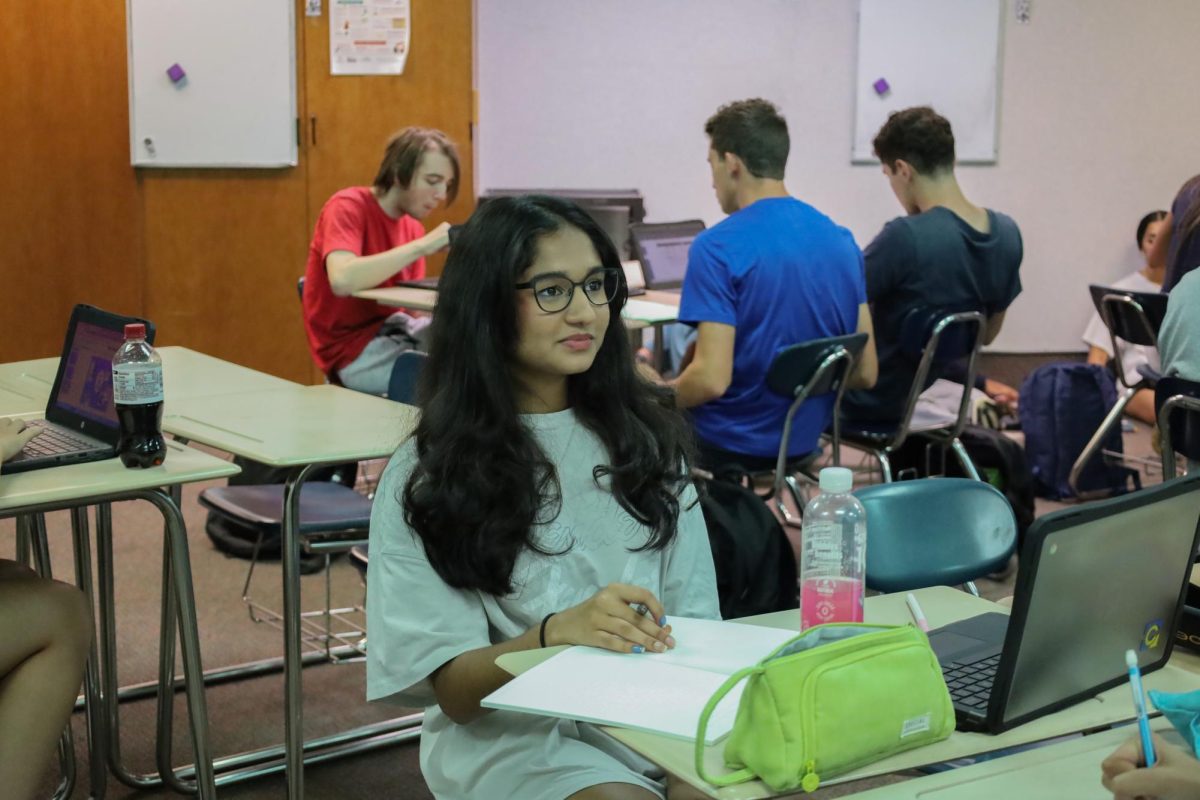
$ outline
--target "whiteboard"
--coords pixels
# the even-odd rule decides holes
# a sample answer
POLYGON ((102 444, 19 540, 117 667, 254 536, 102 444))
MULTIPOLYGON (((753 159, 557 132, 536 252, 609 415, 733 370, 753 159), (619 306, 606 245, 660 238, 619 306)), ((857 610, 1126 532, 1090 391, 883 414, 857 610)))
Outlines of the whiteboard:
POLYGON ((871 143, 891 111, 928 104, 950 121, 955 137, 958 162, 993 163, 997 156, 998 86, 1002 0, 860 0, 855 103, 855 118, 852 162, 875 162, 871 143), (888 87, 880 94, 875 85, 882 78, 888 87))
POLYGON ((295 22, 293 0, 127 0, 127 16, 131 149, 132 165, 142 167, 284 167, 297 165, 295 22), (183 80, 175 83, 166 71, 177 63, 185 73, 183 80))

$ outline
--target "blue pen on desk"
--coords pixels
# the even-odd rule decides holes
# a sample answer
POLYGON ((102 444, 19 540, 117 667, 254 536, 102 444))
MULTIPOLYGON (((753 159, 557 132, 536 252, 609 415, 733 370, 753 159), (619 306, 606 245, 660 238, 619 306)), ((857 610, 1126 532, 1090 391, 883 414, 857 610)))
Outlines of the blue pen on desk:
POLYGON ((1144 765, 1148 767, 1155 765, 1156 759, 1151 736, 1139 666, 1135 652, 1131 649, 1126 651, 1125 656, 1134 703, 1142 746, 1144 765))

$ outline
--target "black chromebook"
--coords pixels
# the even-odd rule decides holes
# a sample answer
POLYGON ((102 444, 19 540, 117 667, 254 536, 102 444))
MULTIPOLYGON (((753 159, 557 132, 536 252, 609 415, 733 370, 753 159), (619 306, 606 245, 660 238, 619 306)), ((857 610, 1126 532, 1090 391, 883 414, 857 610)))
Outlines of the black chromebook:
POLYGON ((15 473, 67 464, 101 460, 114 457, 119 436, 119 426, 113 401, 112 382, 112 359, 124 341, 124 326, 129 322, 146 324, 146 340, 153 343, 154 327, 149 321, 114 314, 92 306, 79 304, 72 311, 56 376, 43 420, 30 420, 28 424, 43 427, 43 432, 26 444, 22 451, 3 465, 4 473, 15 473))
POLYGON ((1134 649, 1143 673, 1163 667, 1171 653, 1200 532, 1200 473, 1100 502, 1046 514, 1030 526, 1023 551, 1011 615, 986 613, 932 631, 929 637, 954 701, 959 729, 997 733, 1089 698, 1127 680, 1124 652, 1134 649))

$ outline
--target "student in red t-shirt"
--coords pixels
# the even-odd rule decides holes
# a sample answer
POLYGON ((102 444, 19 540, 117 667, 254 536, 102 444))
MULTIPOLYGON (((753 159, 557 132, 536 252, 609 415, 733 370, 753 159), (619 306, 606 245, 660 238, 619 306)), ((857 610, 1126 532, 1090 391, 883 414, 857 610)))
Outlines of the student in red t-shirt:
POLYGON ((459 163, 455 146, 442 131, 412 127, 400 131, 390 140, 372 187, 351 187, 335 193, 321 210, 309 249, 303 299, 305 326, 314 360, 325 374, 336 377, 346 387, 375 394, 386 394, 393 363, 400 352, 416 348, 422 323, 404 314, 393 315, 394 309, 352 296, 354 292, 425 277, 425 257, 447 247, 449 224, 444 222, 427 234, 420 221, 445 201, 452 202, 458 189, 459 163))

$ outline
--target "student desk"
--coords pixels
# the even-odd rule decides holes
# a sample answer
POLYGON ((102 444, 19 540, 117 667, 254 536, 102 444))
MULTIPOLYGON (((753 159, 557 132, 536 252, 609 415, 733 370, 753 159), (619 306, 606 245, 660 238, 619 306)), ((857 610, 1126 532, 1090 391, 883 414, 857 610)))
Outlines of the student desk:
MULTIPOLYGON (((651 326, 655 333, 655 359, 657 364, 662 365, 664 347, 662 325, 676 321, 680 298, 678 293, 649 290, 642 294, 631 297, 622 315, 628 330, 635 331, 651 326)), ((374 300, 382 305, 421 311, 433 311, 437 302, 437 290, 412 287, 384 287, 355 292, 354 296, 363 299, 374 300)))
MULTIPOLYGON (((1117 686, 1094 698, 997 735, 956 732, 944 741, 893 756, 841 776, 821 782, 823 786, 909 769, 1101 727, 1132 718, 1133 709, 1128 686, 1117 686)), ((694 771, 692 743, 658 735, 618 728, 604 728, 607 732, 675 775, 715 798, 745 800, 772 796, 770 789, 757 780, 719 790, 704 784, 694 771)), ((1007 608, 948 587, 934 587, 915 591, 932 628, 989 611, 1009 612, 1007 608)), ((903 593, 867 597, 865 608, 866 621, 887 624, 911 624, 903 593)), ((1200 688, 1200 677, 1170 664, 1144 677, 1146 688, 1177 692, 1200 688)), ((518 674, 556 653, 558 648, 504 654, 495 661, 504 670, 518 674)), ((799 630, 799 612, 795 610, 747 618, 739 622, 799 630)), ((726 771, 722 757, 724 742, 706 748, 706 767, 716 775, 726 771)))
MULTIPOLYGON (((207 734, 208 728, 188 545, 183 517, 174 499, 163 487, 235 475, 241 470, 231 463, 171 441, 164 465, 149 469, 126 469, 118 458, 0 476, 0 517, 39 515, 49 511, 68 510, 72 512, 77 581, 91 602, 93 595, 86 507, 126 500, 145 500, 155 506, 164 517, 172 590, 176 599, 184 668, 184 677, 196 763, 199 797, 215 797, 215 785, 207 734)), ((101 691, 97 643, 110 628, 113 610, 100 592, 101 631, 96 635, 85 678, 89 740, 92 745, 92 785, 94 796, 102 796, 107 772, 105 753, 106 724, 116 699, 101 691)))
MULTIPOLYGON (((1135 725, 1122 727, 1056 743, 960 768, 900 782, 854 795, 862 800, 975 800, 979 798, 1020 798, 1024 800, 1060 800, 1065 797, 1087 800, 1111 800, 1112 796, 1101 784, 1101 762, 1137 731, 1135 725)), ((1150 724, 1156 733, 1174 735, 1174 729, 1165 720, 1157 719, 1150 724)))
MULTIPOLYGON (((300 485, 320 465, 390 456, 416 423, 416 408, 333 385, 294 386, 170 402, 163 428, 176 435, 273 466, 292 468, 284 493, 283 537, 285 716, 285 744, 283 750, 290 799, 299 800, 303 797, 303 763, 305 747, 326 759, 332 754, 361 751, 397 739, 396 735, 384 740, 383 734, 412 733, 419 716, 394 720, 403 727, 370 726, 326 740, 303 742, 299 564, 300 546, 298 527, 300 485)), ((238 779, 264 774, 277 767, 248 767, 238 779)), ((228 761, 234 767, 248 763, 247 757, 228 761)), ((263 750, 258 760, 269 755, 263 750)))
POLYGON ((59 359, 54 357, 12 363, 0 364, 0 415, 13 415, 44 411, 53 382, 59 359))
MULTIPOLYGON (((168 411, 173 400, 212 396, 237 392, 299 386, 299 384, 179 346, 166 346, 156 350, 162 359, 166 406, 168 411)), ((43 412, 53 386, 60 358, 56 357, 0 364, 0 415, 24 414, 30 412, 43 412)))

